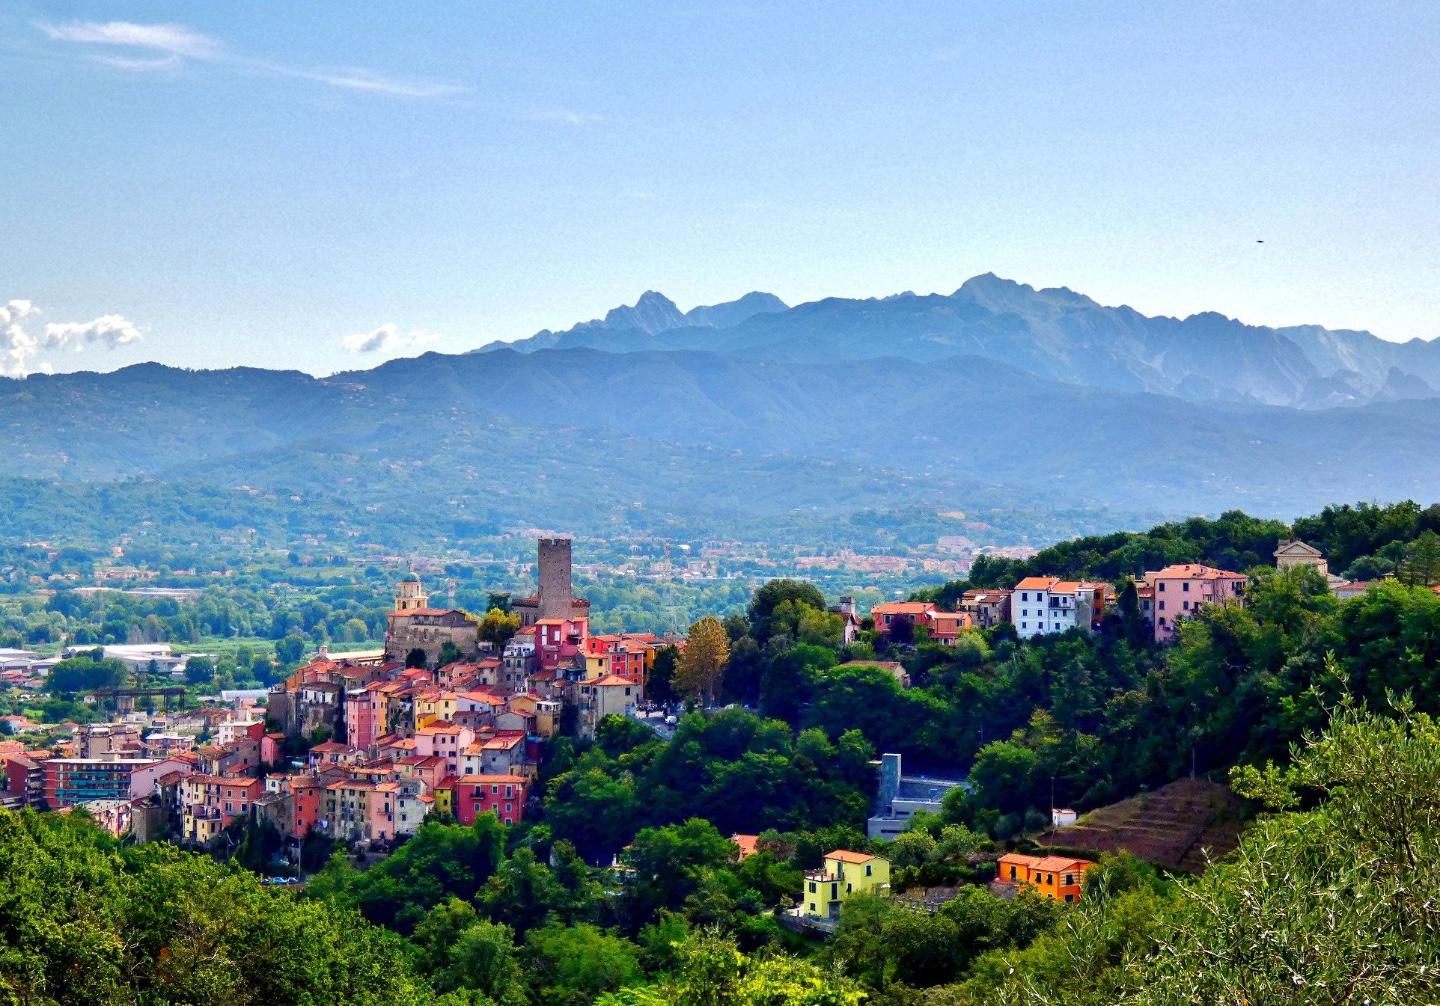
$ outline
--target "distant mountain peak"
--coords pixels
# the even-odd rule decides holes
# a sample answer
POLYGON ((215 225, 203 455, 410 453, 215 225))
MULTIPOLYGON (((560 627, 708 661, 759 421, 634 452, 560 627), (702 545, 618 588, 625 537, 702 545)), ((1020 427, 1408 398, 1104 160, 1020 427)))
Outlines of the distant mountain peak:
POLYGON ((642 294, 633 306, 623 306, 612 309, 605 316, 603 327, 610 329, 633 329, 653 335, 685 324, 685 317, 674 302, 664 295, 654 290, 649 290, 642 294))

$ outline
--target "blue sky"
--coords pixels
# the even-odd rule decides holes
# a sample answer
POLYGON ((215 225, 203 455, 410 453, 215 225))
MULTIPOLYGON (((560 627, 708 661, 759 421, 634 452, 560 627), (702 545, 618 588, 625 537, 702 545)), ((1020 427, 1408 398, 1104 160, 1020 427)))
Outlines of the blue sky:
POLYGON ((245 364, 328 373, 430 348, 453 352, 596 316, 652 287, 687 307, 766 288, 789 300, 951 290, 985 270, 1037 285, 1062 285, 1151 313, 1223 312, 1256 323, 1364 327, 1392 340, 1440 334, 1440 4, 1064 3, 594 3, 399 5, 16 3, 0 6, 0 334, 0 367, 104 370, 147 359, 200 368, 245 364))

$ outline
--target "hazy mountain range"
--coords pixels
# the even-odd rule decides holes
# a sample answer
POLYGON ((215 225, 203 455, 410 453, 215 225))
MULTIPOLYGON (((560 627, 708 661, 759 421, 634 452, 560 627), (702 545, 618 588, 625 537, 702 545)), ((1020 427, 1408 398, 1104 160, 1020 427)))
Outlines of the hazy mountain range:
POLYGON ((1339 499, 1440 499, 1440 345, 1384 342, 1366 333, 1253 327, 1210 313, 1179 320, 1105 307, 1069 290, 1037 290, 986 275, 969 280, 955 294, 824 301, 790 307, 767 293, 685 312, 653 291, 597 321, 458 356, 431 353, 325 378, 267 370, 185 371, 149 363, 108 374, 80 373, 0 381, 0 480, 23 477, 120 486, 156 478, 186 485, 337 497, 340 506, 389 516, 465 514, 470 526, 662 524, 669 527, 809 514, 817 527, 861 510, 1010 508, 1117 515, 1184 515, 1238 507, 1287 517, 1339 499))
POLYGON ((510 347, 520 352, 585 346, 619 353, 647 349, 701 349, 800 360, 870 359, 893 356, 925 362, 965 354, 998 360, 1039 376, 1082 386, 1173 395, 1190 400, 1290 406, 1311 409, 1440 396, 1440 341, 1388 342, 1364 331, 1328 330, 1318 326, 1254 327, 1209 311, 1182 319, 1146 316, 1128 307, 1107 307, 1066 288, 1040 290, 987 274, 971 278, 949 296, 905 293, 875 300, 827 299, 790 308, 771 294, 751 293, 731 303, 683 312, 661 294, 647 291, 633 307, 615 308, 603 320, 587 322, 561 333, 546 331, 515 343, 491 343, 481 351, 510 347))

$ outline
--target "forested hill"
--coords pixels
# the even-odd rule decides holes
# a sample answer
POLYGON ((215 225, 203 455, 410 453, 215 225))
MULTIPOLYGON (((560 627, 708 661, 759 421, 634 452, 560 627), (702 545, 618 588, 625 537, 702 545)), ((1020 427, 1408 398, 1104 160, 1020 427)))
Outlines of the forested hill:
POLYGON ((359 508, 403 487, 409 514, 425 507, 501 524, 569 524, 577 530, 604 526, 612 513, 639 511, 699 525, 721 511, 755 518, 803 509, 820 518, 899 506, 1089 508, 1121 515, 1214 512, 1237 505, 1258 513, 1297 513, 1336 498, 1440 497, 1440 407, 1410 400, 1326 412, 1195 403, 1173 397, 1094 390, 1044 379, 995 361, 961 356, 925 363, 894 358, 805 364, 699 351, 618 354, 568 350, 424 356, 324 379, 255 369, 196 373, 147 364, 110 374, 67 374, 0 383, 0 476, 90 482, 149 476, 228 489, 243 485, 304 496, 332 494, 359 508), (451 495, 407 492, 444 485, 451 495))

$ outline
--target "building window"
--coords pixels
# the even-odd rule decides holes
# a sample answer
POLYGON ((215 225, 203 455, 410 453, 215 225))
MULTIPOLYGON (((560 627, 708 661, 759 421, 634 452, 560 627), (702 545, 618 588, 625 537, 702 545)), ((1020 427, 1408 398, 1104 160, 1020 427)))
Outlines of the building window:
POLYGON ((1166 585, 1164 581, 1160 581, 1157 585, 1157 591, 1164 592, 1166 588, 1166 585))
POLYGON ((816 883, 812 881, 809 884, 809 893, 813 894, 816 893, 817 887, 816 883))
POLYGON ((1189 592, 1190 588, 1190 583, 1187 581, 1182 584, 1182 592, 1189 592))
POLYGON ((1072 903, 1074 900, 1074 895, 1070 893, 1067 893, 1064 899, 1066 903, 1072 903))
POLYGON ((872 865, 867 863, 866 868, 866 876, 872 876, 872 865))
POLYGON ((1165 600, 1158 601, 1158 606, 1159 610, 1165 610, 1166 604, 1165 600))

